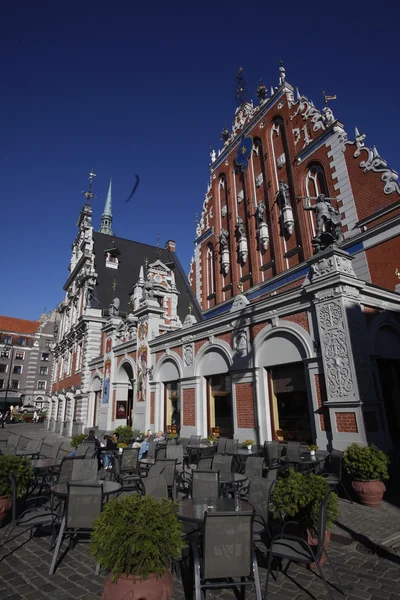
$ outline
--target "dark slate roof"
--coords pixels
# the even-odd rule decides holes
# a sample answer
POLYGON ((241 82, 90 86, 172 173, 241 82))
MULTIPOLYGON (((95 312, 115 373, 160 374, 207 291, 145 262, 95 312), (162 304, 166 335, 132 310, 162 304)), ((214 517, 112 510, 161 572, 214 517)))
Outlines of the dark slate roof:
POLYGON ((169 250, 114 236, 94 232, 95 269, 98 274, 98 283, 92 293, 91 307, 108 310, 114 296, 120 298, 120 312, 125 314, 128 310, 128 305, 133 287, 138 281, 140 268, 145 263, 146 257, 150 265, 158 259, 174 272, 176 286, 179 292, 178 301, 178 314, 182 324, 189 311, 189 303, 193 306, 192 314, 196 317, 198 321, 203 320, 202 312, 176 253, 169 250), (120 253, 118 270, 106 267, 105 262, 105 252, 113 247, 113 242, 120 253), (115 294, 113 290, 113 282, 115 278, 116 282, 115 294))

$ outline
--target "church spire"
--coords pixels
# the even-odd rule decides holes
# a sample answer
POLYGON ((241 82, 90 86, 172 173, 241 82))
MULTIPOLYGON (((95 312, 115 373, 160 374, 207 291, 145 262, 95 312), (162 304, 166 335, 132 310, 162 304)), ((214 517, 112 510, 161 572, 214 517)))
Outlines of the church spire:
POLYGON ((101 226, 99 232, 105 234, 110 235, 114 235, 111 227, 112 225, 112 178, 110 178, 109 188, 105 205, 101 221, 101 226))

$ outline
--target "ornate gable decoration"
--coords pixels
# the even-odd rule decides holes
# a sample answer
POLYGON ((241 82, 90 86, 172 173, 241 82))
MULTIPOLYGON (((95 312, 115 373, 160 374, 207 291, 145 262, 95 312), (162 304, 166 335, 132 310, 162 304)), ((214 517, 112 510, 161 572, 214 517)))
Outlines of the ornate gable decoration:
MULTIPOLYGON (((297 108, 290 117, 291 122, 299 115, 303 121, 310 121, 312 133, 318 133, 327 129, 336 120, 331 109, 327 106, 325 106, 321 113, 307 97, 301 96, 297 91, 297 101, 291 105, 297 108)), ((304 127, 293 128, 293 130, 295 145, 303 138, 303 144, 302 148, 305 148, 312 140, 309 135, 306 124, 304 127)))

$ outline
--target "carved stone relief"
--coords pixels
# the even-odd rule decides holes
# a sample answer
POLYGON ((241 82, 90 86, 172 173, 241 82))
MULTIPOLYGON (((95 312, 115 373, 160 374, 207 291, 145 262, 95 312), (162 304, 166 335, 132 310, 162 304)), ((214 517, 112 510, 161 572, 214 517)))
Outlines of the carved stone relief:
POLYGON ((187 366, 191 366, 193 363, 193 346, 190 344, 186 345, 185 345, 183 350, 184 364, 187 366))
POLYGON ((261 187, 261 186, 263 182, 263 173, 260 173, 255 179, 256 186, 257 188, 261 187))
POLYGON ((233 347, 240 356, 246 356, 248 353, 248 335, 246 329, 240 329, 235 331, 233 335, 233 347))

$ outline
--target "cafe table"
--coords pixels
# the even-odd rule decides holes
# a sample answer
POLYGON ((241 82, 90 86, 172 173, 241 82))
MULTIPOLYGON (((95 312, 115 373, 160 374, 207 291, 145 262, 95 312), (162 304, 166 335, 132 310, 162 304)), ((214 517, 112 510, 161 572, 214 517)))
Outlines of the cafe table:
MULTIPOLYGON (((203 523, 205 512, 215 513, 222 512, 235 512, 235 508, 236 502, 234 498, 224 498, 195 498, 185 499, 178 502, 178 519, 184 522, 190 522, 199 524, 203 523)), ((243 500, 239 500, 240 512, 253 512, 253 506, 248 502, 243 500)))
MULTIPOLYGON (((122 489, 122 485, 120 483, 102 480, 92 480, 86 481, 78 480, 69 482, 69 483, 74 484, 74 483, 82 485, 103 485, 103 495, 106 496, 116 493, 122 489)), ((68 489, 67 482, 54 484, 50 489, 51 494, 60 498, 66 498, 68 493, 68 489)))
POLYGON ((296 456, 287 456, 285 455, 280 458, 281 463, 286 464, 292 464, 300 468, 304 466, 308 468, 306 469, 313 470, 318 467, 321 463, 325 461, 327 457, 327 453, 317 453, 315 456, 311 456, 310 453, 303 453, 296 456))
POLYGON ((34 470, 41 470, 46 469, 44 470, 56 468, 60 466, 62 461, 61 459, 45 458, 41 458, 43 459, 32 459, 31 461, 31 465, 34 470))

